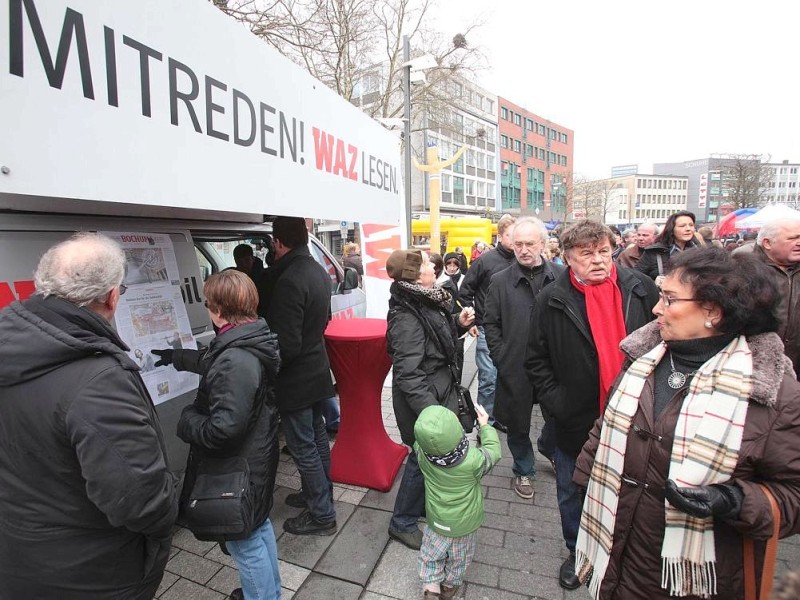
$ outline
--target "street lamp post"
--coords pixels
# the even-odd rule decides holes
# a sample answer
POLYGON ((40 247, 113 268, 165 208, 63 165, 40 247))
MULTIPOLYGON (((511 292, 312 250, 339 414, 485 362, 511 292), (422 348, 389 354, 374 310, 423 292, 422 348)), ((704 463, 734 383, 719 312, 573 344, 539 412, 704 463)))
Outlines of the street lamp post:
POLYGON ((412 67, 410 59, 410 45, 408 35, 403 36, 403 60, 404 74, 403 78, 404 96, 404 130, 405 180, 404 184, 405 202, 405 208, 406 246, 411 248, 412 244, 411 209, 412 196, 411 187, 411 158, 412 154, 411 149, 411 94, 410 90, 411 72, 412 67))

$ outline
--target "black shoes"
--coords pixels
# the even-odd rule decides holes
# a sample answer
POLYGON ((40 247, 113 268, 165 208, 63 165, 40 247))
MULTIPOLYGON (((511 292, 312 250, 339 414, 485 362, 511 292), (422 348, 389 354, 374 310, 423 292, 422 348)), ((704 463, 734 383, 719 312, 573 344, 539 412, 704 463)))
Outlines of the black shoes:
POLYGON ((571 591, 581 586, 581 584, 575 572, 576 561, 574 553, 571 553, 561 566, 559 573, 559 583, 561 587, 571 591))
POLYGON ((335 520, 328 523, 322 523, 313 518, 311 514, 308 510, 304 510, 301 514, 296 517, 287 519, 284 523, 283 527, 286 532, 296 535, 311 535, 328 536, 337 533, 337 525, 335 520))
POLYGON ((307 505, 305 497, 302 491, 301 492, 293 493, 288 495, 285 500, 285 504, 291 507, 296 508, 307 508, 307 505))
POLYGON ((244 597, 242 588, 235 588, 231 593, 229 597, 230 600, 244 600, 244 597))
POLYGON ((420 529, 416 527, 413 531, 405 532, 398 531, 390 527, 388 531, 390 538, 394 539, 405 545, 407 547, 414 550, 419 550, 421 546, 423 535, 420 529))

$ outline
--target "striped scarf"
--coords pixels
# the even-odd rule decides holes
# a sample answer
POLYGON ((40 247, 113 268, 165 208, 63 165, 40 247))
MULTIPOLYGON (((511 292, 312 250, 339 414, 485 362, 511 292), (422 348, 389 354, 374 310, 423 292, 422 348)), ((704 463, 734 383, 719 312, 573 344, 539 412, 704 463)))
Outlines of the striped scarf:
MULTIPOLYGON (((698 487, 728 481, 737 463, 752 385, 752 358, 745 336, 739 336, 702 366, 692 380, 677 422, 671 456, 669 475, 680 487, 698 487)), ((589 591, 597 600, 610 557, 628 434, 645 382, 665 354, 667 345, 662 342, 631 365, 610 399, 604 414, 600 438, 584 503, 576 549, 576 571, 582 583, 589 579, 589 591)), ((716 594, 715 551, 712 518, 695 518, 674 508, 665 500, 666 528, 661 551, 662 563, 662 586, 672 596, 695 595, 706 599, 716 594)))

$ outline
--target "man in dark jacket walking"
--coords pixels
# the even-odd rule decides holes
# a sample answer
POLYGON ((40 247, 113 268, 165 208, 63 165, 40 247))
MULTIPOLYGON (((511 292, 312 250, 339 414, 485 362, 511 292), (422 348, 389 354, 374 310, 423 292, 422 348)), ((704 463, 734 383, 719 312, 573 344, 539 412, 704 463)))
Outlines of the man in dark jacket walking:
MULTIPOLYGON (((484 327, 492 361, 498 372, 495 405, 495 417, 508 428, 507 442, 514 461, 512 484, 515 493, 523 499, 532 499, 534 495, 533 480, 535 476, 534 454, 530 438, 530 421, 535 392, 524 372, 524 362, 528 339, 530 321, 529 317, 535 298, 542 289, 551 283, 564 271, 564 267, 543 260, 541 255, 548 233, 541 220, 524 216, 513 225, 512 236, 515 258, 510 267, 493 275, 486 299, 484 314, 484 327)), ((543 431, 540 440, 543 446, 547 445, 544 438, 548 432, 543 431)), ((552 420, 544 427, 552 429, 552 420)), ((552 449, 547 457, 552 460, 552 449)))
POLYGON ((322 401, 335 395, 323 335, 330 317, 330 279, 324 269, 312 257, 308 248, 308 233, 304 219, 297 217, 277 217, 273 224, 273 233, 276 261, 262 280, 265 315, 270 328, 278 337, 281 359, 281 367, 275 385, 276 398, 287 446, 297 466, 302 482, 302 492, 287 498, 287 504, 306 509, 300 515, 284 521, 284 530, 296 535, 332 535, 337 529, 330 474, 330 448, 322 411, 322 401))
POLYGON ((462 306, 474 306, 477 331, 476 361, 478 368, 478 401, 490 416, 490 423, 494 424, 494 401, 497 373, 487 345, 484 324, 485 299, 494 274, 510 266, 514 258, 513 247, 511 241, 511 228, 515 221, 514 217, 504 214, 498 222, 498 243, 496 249, 485 251, 479 258, 472 262, 461 286, 459 297, 462 306))
POLYGON ((624 361, 618 345, 624 337, 653 319, 652 309, 658 301, 658 291, 651 279, 638 271, 616 267, 612 259, 614 236, 608 228, 596 222, 583 219, 563 232, 561 239, 569 269, 538 295, 532 317, 525 368, 540 403, 549 413, 555 425, 556 443, 555 459, 558 501, 564 539, 570 555, 560 568, 559 582, 565 589, 575 589, 581 585, 575 573, 575 548, 582 507, 581 494, 572 479, 577 457, 595 421, 602 412, 609 389, 624 361))
POLYGON ((167 466, 165 446, 153 403, 125 344, 110 325, 124 287, 125 255, 115 242, 99 234, 81 234, 49 249, 42 258, 34 276, 37 293, 23 303, 15 302, 0 313, 0 523, 0 598, 119 599, 152 599, 162 578, 178 508, 174 479, 167 466))

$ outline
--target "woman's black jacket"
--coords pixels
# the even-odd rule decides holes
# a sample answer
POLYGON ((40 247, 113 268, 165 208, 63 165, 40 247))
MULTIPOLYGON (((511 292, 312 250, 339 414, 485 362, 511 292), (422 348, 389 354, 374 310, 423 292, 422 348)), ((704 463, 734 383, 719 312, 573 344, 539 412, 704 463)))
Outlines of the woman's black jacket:
POLYGON ((259 528, 269 516, 279 455, 277 428, 278 423, 272 383, 277 375, 280 363, 277 336, 271 332, 263 318, 255 322, 237 326, 224 332, 213 340, 206 351, 180 350, 174 352, 173 363, 176 369, 200 373, 201 379, 195 401, 184 409, 178 424, 178 436, 191 445, 181 501, 182 507, 194 483, 198 461, 204 456, 223 457, 241 455, 247 459, 250 471, 250 492, 248 496, 252 501, 253 529, 259 528), (254 416, 260 404, 260 412, 254 422, 254 416))

